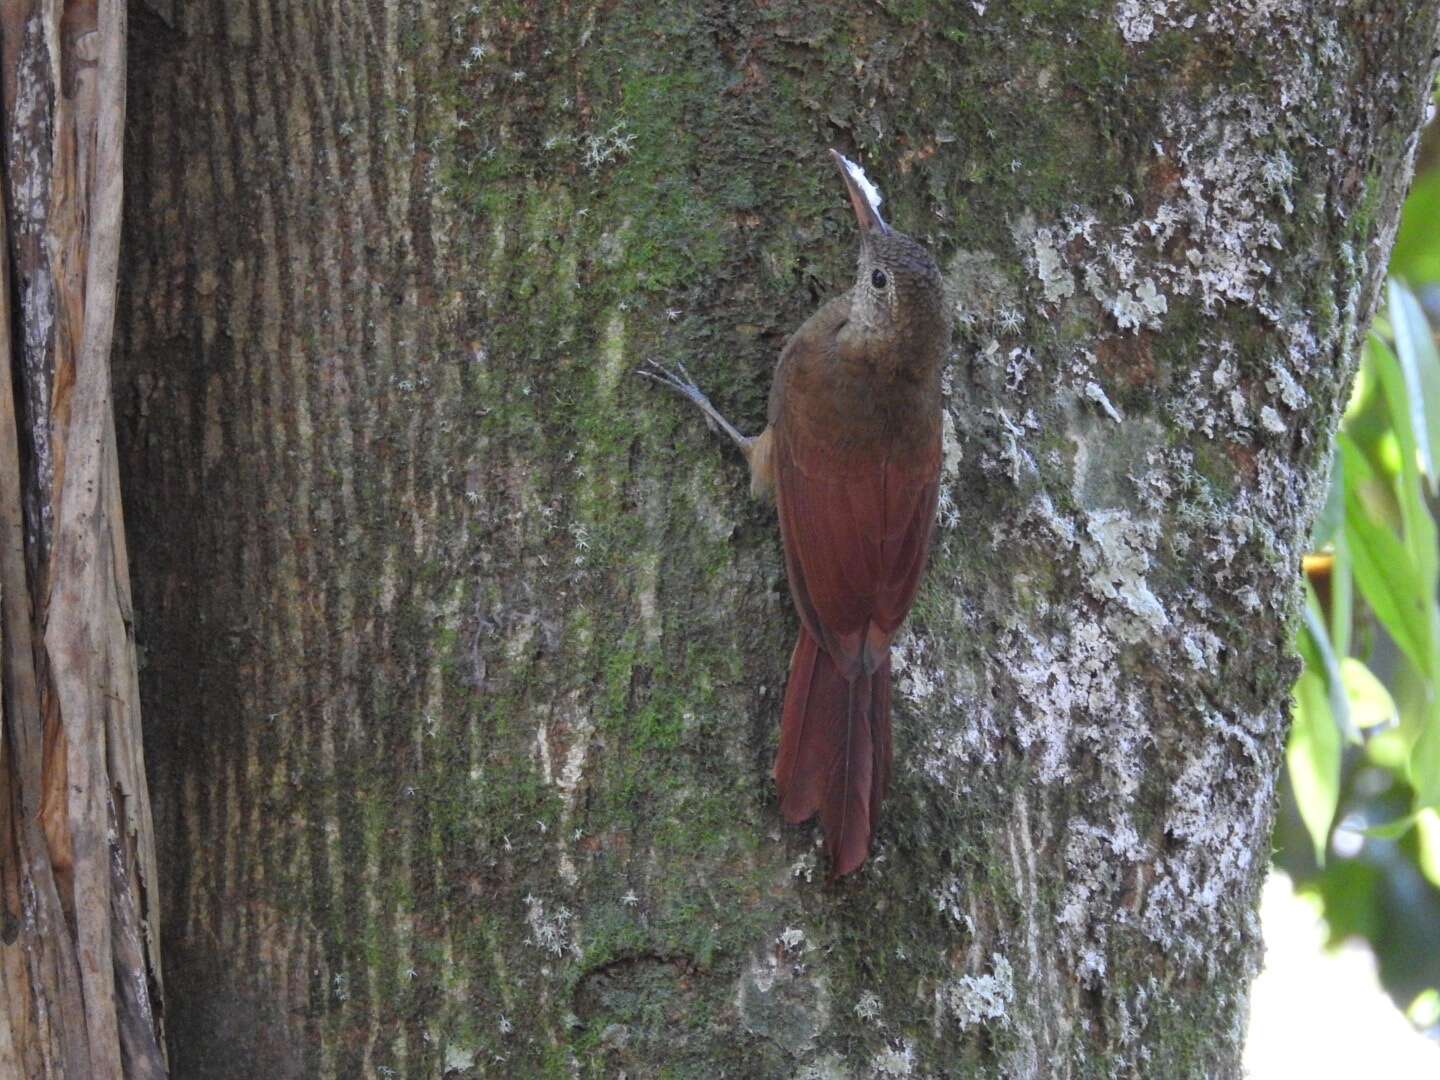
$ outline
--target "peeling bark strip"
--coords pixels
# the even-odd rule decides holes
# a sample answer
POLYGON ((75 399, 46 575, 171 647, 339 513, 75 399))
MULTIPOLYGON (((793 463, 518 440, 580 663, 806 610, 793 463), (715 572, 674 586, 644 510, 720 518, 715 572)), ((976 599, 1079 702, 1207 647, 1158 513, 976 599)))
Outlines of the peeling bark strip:
POLYGON ((160 987, 157 892, 152 833, 140 738, 138 689, 110 388, 110 359, 119 254, 125 86, 125 9, 121 0, 62 4, 13 2, 0 11, 5 121, 4 279, 0 297, 0 356, 14 358, 20 386, 12 385, 11 362, 0 363, 0 620, 3 624, 3 738, 0 742, 0 834, 5 933, 0 951, 0 1075, 55 1080, 157 1080, 167 1074, 155 1007, 160 987))
POLYGON ((1285 715, 1298 561, 1324 479, 1326 451, 1384 263, 1435 61, 1435 2, 1167 2, 474 4, 468 0, 237 0, 221 5, 144 0, 135 10, 117 417, 147 661, 143 674, 163 876, 175 1071, 188 1078, 510 1075, 1221 1077, 1237 1075, 1285 715), (853 225, 830 176, 826 145, 859 152, 901 222, 926 224, 963 324, 950 367, 947 469, 939 543, 896 662, 896 780, 871 863, 851 886, 824 889, 811 834, 781 829, 768 772, 793 627, 773 516, 747 502, 739 461, 626 374, 649 357, 683 361, 727 414, 756 426, 784 335, 853 275, 853 225))

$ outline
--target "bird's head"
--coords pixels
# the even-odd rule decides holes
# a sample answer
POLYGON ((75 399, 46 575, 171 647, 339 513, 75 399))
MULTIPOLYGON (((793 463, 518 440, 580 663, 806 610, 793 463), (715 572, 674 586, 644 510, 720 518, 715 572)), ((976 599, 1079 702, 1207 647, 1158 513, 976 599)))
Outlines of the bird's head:
POLYGON ((851 293, 851 310, 847 328, 851 336, 864 340, 868 351, 942 351, 949 335, 942 279, 935 261, 921 243, 887 225, 879 211, 882 196, 858 165, 832 149, 832 155, 841 172, 860 227, 861 247, 856 281, 851 293))

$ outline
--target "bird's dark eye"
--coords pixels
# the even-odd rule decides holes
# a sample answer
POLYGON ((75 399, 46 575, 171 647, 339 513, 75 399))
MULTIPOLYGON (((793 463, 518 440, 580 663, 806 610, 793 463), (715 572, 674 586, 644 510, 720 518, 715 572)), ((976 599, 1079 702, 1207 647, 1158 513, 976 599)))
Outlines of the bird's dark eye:
POLYGON ((872 272, 871 279, 872 285, 877 289, 883 289, 887 285, 888 279, 884 271, 877 269, 872 272))

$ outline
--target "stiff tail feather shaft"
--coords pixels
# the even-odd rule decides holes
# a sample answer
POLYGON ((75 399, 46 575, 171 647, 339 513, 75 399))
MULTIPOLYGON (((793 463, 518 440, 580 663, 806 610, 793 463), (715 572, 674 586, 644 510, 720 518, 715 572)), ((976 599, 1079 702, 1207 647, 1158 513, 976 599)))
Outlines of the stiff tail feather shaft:
POLYGON ((774 770, 783 817, 794 824, 820 813, 832 878, 853 872, 866 860, 881 803, 888 787, 891 762, 890 713, 890 666, 888 657, 871 673, 861 672, 848 680, 810 633, 803 626, 794 650, 782 714, 781 743, 774 770))

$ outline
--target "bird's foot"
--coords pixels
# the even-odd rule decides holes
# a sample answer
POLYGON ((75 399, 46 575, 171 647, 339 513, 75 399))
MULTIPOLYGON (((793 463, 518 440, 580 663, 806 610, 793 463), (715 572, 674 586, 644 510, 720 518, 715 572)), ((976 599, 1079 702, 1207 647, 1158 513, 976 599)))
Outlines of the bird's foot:
POLYGON ((695 383, 682 363, 677 361, 674 368, 670 368, 652 359, 646 359, 644 367, 635 370, 636 374, 656 382, 671 389, 687 398, 704 410, 712 408, 706 396, 695 383))
POLYGON ((747 450, 752 440, 739 432, 713 405, 695 383, 682 363, 677 361, 673 369, 665 366, 652 359, 645 362, 645 366, 635 370, 636 374, 651 380, 680 394, 696 405, 704 414, 710 427, 724 432, 743 450, 747 450))

